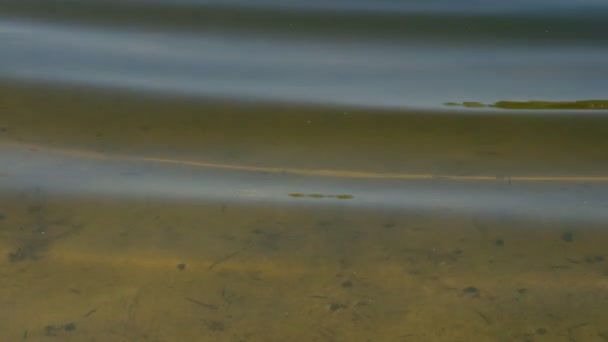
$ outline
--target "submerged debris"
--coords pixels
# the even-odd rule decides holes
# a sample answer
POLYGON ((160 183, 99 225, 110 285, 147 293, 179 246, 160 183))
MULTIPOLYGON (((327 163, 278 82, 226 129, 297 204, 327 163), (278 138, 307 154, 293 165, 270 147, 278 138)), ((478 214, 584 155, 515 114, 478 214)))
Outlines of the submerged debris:
POLYGON ((76 330, 76 326, 74 322, 69 322, 69 323, 58 325, 49 325, 44 328, 45 334, 48 336, 54 336, 62 332, 72 332, 76 330))

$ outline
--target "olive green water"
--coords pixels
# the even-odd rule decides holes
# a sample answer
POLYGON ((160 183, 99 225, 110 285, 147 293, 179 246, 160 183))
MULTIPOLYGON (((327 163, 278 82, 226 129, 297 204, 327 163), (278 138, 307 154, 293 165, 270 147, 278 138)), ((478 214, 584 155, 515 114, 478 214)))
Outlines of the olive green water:
POLYGON ((0 334, 5 341, 580 341, 608 341, 608 279, 607 222, 608 118, 601 115, 575 114, 408 113, 342 108, 320 108, 164 98, 98 91, 5 84, 0 87, 0 249, 0 334), (455 205, 417 204, 415 194, 461 195, 455 205), (170 186, 147 192, 164 182, 171 184, 185 179, 210 185, 195 194, 170 186), (503 207, 486 199, 512 195, 503 207), (225 190, 228 183, 248 185, 236 192, 225 190))

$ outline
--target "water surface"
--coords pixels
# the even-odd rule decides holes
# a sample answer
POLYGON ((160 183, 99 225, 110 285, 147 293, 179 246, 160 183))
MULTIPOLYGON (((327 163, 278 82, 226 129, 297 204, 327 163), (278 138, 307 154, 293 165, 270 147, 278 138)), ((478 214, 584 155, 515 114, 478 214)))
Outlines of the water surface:
POLYGON ((607 341, 608 257, 608 115, 604 106, 608 87, 606 5, 600 1, 457 1, 92 1, 5 1, 0 4, 0 272, 0 340, 12 341, 488 341, 607 341))

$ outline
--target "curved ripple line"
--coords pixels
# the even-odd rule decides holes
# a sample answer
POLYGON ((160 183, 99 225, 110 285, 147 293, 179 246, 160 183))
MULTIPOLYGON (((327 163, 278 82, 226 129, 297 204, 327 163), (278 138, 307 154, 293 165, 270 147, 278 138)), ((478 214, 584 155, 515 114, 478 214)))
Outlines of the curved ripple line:
POLYGON ((491 181, 510 182, 514 181, 527 182, 584 182, 601 183, 608 182, 608 176, 583 176, 579 175, 565 176, 549 176, 539 175, 517 176, 485 175, 458 175, 423 173, 389 173, 366 171, 354 171, 327 169, 286 168, 267 166, 241 165, 208 162, 191 160, 141 156, 111 155, 85 150, 49 147, 31 144, 13 143, 4 143, 0 146, 4 146, 43 152, 87 159, 108 160, 119 160, 131 162, 142 162, 186 166, 200 168, 234 171, 257 172, 322 177, 361 179, 390 180, 438 180, 461 181, 491 181))

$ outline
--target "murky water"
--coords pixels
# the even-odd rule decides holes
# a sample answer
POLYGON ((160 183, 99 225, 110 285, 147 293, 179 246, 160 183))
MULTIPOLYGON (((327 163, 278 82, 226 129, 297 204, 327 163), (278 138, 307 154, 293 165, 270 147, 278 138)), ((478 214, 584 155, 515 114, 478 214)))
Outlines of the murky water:
POLYGON ((0 341, 608 341, 608 116, 606 94, 608 88, 606 4, 600 1, 567 2, 383 1, 250 1, 12 1, 0 2, 0 308, 0 341))

